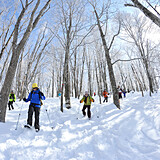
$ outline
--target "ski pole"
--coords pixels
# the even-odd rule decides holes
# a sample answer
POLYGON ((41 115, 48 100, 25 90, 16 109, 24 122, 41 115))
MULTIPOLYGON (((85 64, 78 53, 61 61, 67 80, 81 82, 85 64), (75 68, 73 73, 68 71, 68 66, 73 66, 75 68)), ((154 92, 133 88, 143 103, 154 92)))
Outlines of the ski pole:
POLYGON ((17 103, 13 103, 18 107, 19 107, 17 103))
POLYGON ((22 101, 22 103, 18 117, 18 118, 15 130, 19 129, 18 128, 19 121, 22 109, 23 103, 22 101))
POLYGON ((97 108, 98 107, 93 104, 93 107, 97 107, 95 109, 96 111, 96 115, 98 119, 99 117, 99 109, 97 108))
MULTIPOLYGON (((46 110, 47 116, 51 127, 51 124, 51 123, 49 115, 47 111, 47 108, 46 110)), ((50 128, 54 129, 53 128, 53 127, 50 128)))
MULTIPOLYGON (((77 116, 79 116, 80 115, 81 103, 80 103, 78 107, 77 116)), ((79 117, 75 118, 78 119, 78 118, 79 117)))

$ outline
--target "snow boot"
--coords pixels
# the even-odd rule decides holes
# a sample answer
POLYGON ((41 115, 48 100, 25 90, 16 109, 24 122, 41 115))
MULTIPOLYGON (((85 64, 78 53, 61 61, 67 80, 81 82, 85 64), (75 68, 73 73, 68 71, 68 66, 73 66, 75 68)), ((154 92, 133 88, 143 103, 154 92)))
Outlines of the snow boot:
POLYGON ((23 126, 26 128, 27 128, 31 129, 32 127, 32 126, 28 124, 23 126))

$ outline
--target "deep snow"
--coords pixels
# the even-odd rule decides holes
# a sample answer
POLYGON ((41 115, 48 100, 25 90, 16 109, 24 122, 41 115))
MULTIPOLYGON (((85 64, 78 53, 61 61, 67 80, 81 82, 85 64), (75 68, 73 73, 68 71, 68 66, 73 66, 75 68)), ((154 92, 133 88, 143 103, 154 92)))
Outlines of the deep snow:
POLYGON ((92 119, 82 118, 82 114, 81 111, 83 104, 80 104, 78 99, 71 98, 72 109, 68 110, 64 108, 64 113, 60 113, 60 102, 59 98, 47 98, 44 102, 44 104, 41 109, 40 121, 41 129, 38 133, 33 129, 30 130, 23 127, 26 122, 29 103, 16 101, 14 105, 15 109, 10 111, 7 109, 6 123, 0 123, 0 160, 160 160, 160 93, 157 93, 150 97, 146 93, 145 97, 141 97, 141 93, 129 93, 125 99, 121 100, 121 110, 118 110, 112 103, 112 99, 109 97, 109 103, 99 104, 98 97, 94 97, 96 101, 92 105, 92 119), (19 114, 20 114, 20 121, 17 130, 15 130, 19 114), (47 112, 49 114, 50 122, 48 118, 47 112))

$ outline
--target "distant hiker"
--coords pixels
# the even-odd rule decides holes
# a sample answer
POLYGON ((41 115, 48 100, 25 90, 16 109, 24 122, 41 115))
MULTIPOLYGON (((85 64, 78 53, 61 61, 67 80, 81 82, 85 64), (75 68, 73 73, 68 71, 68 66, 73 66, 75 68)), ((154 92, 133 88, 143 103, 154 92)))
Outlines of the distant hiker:
POLYGON ((123 90, 122 91, 124 98, 126 97, 126 92, 127 91, 123 90))
POLYGON ((119 99, 122 99, 122 90, 119 85, 118 88, 117 87, 119 94, 119 99))
POLYGON ((94 91, 94 96, 96 96, 96 93, 94 91))
POLYGON ((105 101, 108 102, 108 96, 109 94, 106 90, 105 88, 103 92, 104 99, 103 104, 105 101))
POLYGON ((91 118, 91 113, 90 108, 91 110, 91 102, 94 102, 94 100, 88 93, 88 91, 85 91, 85 95, 83 97, 80 101, 80 103, 83 103, 84 101, 84 105, 82 110, 83 116, 86 116, 86 112, 85 111, 87 107, 87 115, 90 120, 91 118))
POLYGON ((9 95, 9 99, 8 106, 10 111, 12 107, 12 109, 14 109, 13 105, 13 101, 14 103, 16 101, 16 97, 13 91, 13 89, 9 95))
POLYGON ((27 125, 24 126, 30 128, 31 128, 32 124, 32 120, 33 112, 35 112, 35 121, 34 126, 37 133, 40 130, 39 121, 40 107, 41 109, 42 101, 40 100, 45 100, 45 96, 44 95, 39 89, 37 83, 33 83, 32 86, 32 90, 29 94, 28 98, 27 99, 25 98, 22 99, 26 102, 30 101, 30 103, 28 113, 27 125))
POLYGON ((59 97, 61 97, 61 93, 59 91, 58 96, 59 97))

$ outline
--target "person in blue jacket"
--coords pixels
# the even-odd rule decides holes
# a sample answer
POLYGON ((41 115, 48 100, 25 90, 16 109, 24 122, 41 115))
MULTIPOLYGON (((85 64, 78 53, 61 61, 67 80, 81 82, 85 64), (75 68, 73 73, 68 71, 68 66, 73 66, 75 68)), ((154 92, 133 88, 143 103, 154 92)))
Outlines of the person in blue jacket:
POLYGON ((29 94, 28 98, 27 99, 25 98, 22 99, 26 102, 30 101, 30 103, 28 113, 27 125, 23 126, 29 128, 33 127, 32 126, 32 120, 33 114, 35 111, 35 121, 34 126, 37 133, 40 129, 39 122, 40 109, 42 104, 42 101, 40 100, 45 100, 45 96, 44 95, 40 90, 38 87, 37 83, 33 83, 32 86, 32 90, 29 94))

